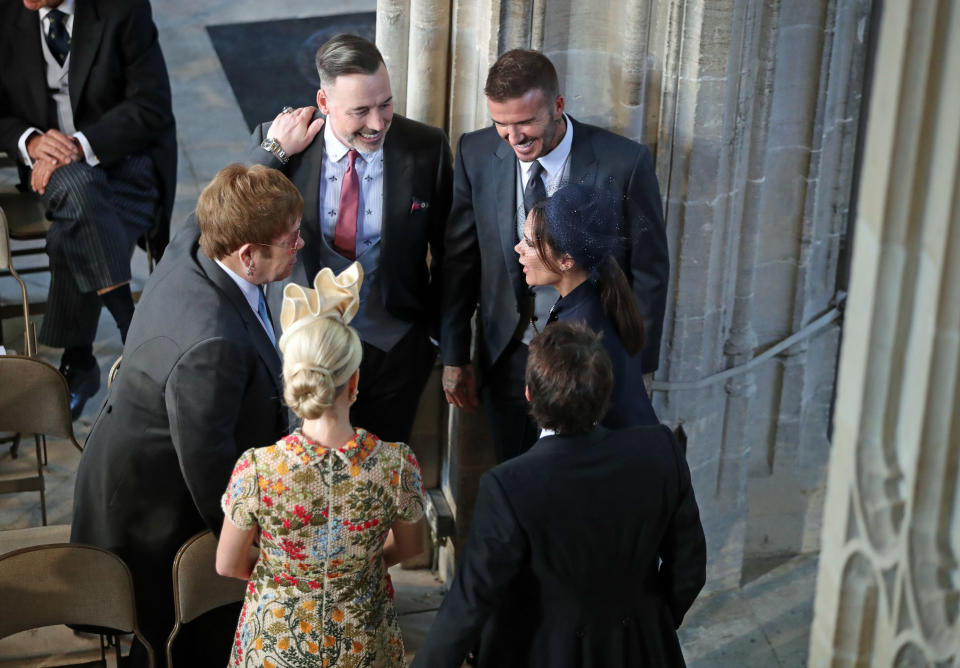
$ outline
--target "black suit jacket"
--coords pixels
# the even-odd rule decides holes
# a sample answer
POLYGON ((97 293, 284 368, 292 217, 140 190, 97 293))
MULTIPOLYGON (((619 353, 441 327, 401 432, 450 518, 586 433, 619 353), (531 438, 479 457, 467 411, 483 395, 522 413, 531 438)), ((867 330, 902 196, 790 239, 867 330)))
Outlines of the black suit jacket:
MULTIPOLYGON (((434 332, 438 330, 441 293, 440 271, 444 252, 444 228, 450 208, 452 185, 452 160, 448 141, 443 131, 395 114, 384 143, 384 197, 381 231, 381 252, 378 276, 380 291, 386 310, 397 319, 427 324, 434 332)), ((316 273, 323 268, 318 253, 310 251, 322 243, 322 231, 318 214, 318 189, 324 151, 323 130, 306 150, 294 156, 285 165, 259 146, 267 134, 269 123, 263 123, 254 130, 248 152, 248 162, 261 164, 281 170, 289 177, 304 198, 304 208, 301 231, 305 244, 296 267, 287 281, 311 286, 316 273)), ((268 290, 274 321, 279 317, 282 287, 278 283, 268 290)))
POLYGON ((489 617, 480 651, 480 665, 501 668, 655 667, 684 665, 675 630, 705 582, 706 545, 687 465, 669 429, 658 425, 611 432, 601 427, 586 436, 544 436, 527 452, 488 471, 482 476, 469 537, 453 583, 423 645, 417 650, 413 668, 458 668, 489 617))
POLYGON ((187 538, 207 527, 218 533, 223 519, 219 503, 238 455, 247 449, 271 444, 286 434, 286 414, 282 407, 281 358, 235 282, 198 248, 199 228, 190 220, 180 230, 146 286, 129 331, 120 368, 86 442, 77 475, 71 540, 105 547, 125 559, 133 572, 141 624, 147 630, 172 626, 171 566, 176 551, 187 538))
MULTIPOLYGON (((105 165, 110 165, 131 154, 148 153, 154 162, 163 210, 150 234, 151 248, 158 258, 169 238, 169 222, 176 182, 176 141, 168 76, 147 0, 76 0, 69 70, 69 88, 75 127, 84 133, 98 158, 105 165)), ((0 148, 12 156, 18 156, 17 140, 30 126, 47 131, 48 106, 53 104, 46 87, 46 67, 42 52, 38 11, 28 11, 20 0, 0 0, 0 107, 0 148)))
MULTIPOLYGON (((519 323, 519 304, 528 291, 514 248, 516 241, 516 181, 517 159, 510 145, 500 138, 493 126, 461 136, 455 166, 453 202, 446 235, 441 350, 443 364, 461 366, 470 361, 471 318, 479 301, 481 359, 488 365, 497 360, 508 344, 519 323)), ((573 132, 570 163, 570 181, 606 188, 623 197, 624 230, 629 241, 619 259, 631 284, 645 323, 647 343, 642 355, 644 372, 657 369, 669 271, 669 264, 660 193, 650 152, 645 146, 600 128, 572 120, 573 132)))

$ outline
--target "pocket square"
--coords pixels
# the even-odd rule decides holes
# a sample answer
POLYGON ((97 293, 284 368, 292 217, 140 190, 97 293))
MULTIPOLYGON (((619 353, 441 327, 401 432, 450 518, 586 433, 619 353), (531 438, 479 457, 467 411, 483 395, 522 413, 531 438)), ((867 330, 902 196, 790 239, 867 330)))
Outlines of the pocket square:
POLYGON ((415 198, 412 198, 410 213, 413 213, 420 210, 429 209, 429 202, 419 200, 415 198))

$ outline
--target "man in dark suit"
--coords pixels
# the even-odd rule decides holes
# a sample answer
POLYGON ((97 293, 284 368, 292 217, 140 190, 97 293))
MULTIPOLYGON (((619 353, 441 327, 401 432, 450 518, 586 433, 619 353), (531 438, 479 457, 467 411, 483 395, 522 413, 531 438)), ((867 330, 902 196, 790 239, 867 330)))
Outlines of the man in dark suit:
POLYGON ((130 287, 130 255, 135 242, 147 231, 151 250, 158 259, 167 241, 176 177, 176 144, 168 78, 148 0, 0 0, 0 149, 18 158, 22 184, 40 195, 52 223, 47 239, 51 276, 48 305, 39 336, 40 343, 64 349, 61 366, 71 388, 71 410, 76 420, 88 398, 100 388, 100 373, 91 349, 102 305, 108 307, 124 339, 134 308, 130 287))
MULTIPOLYGON (((452 172, 449 144, 442 131, 394 114, 390 80, 380 52, 373 43, 354 35, 337 35, 318 49, 316 60, 321 82, 316 101, 326 120, 315 116, 315 107, 285 110, 270 124, 263 124, 254 131, 247 160, 277 168, 287 173, 304 197, 303 235, 307 245, 290 281, 309 286, 318 271, 328 265, 338 274, 356 258, 365 269, 359 311, 352 323, 363 341, 359 397, 351 409, 351 421, 388 441, 408 442, 420 397, 437 354, 429 337, 438 337, 443 231, 450 205, 452 172)), ((267 294, 278 318, 283 286, 276 285, 267 294)))
POLYGON ((684 665, 676 630, 705 582, 706 547, 688 467, 671 432, 663 426, 610 431, 595 424, 604 413, 613 382, 613 369, 598 335, 581 323, 554 323, 530 342, 527 389, 531 412, 546 434, 527 452, 486 472, 481 479, 469 537, 453 582, 426 639, 415 655, 414 668, 458 668, 484 628, 478 665, 501 668, 654 667, 684 665))
POLYGON ((669 269, 660 194, 649 149, 598 127, 580 123, 565 114, 556 71, 544 54, 517 49, 503 54, 489 70, 485 90, 493 126, 461 136, 456 157, 453 204, 446 234, 441 350, 444 389, 450 404, 469 409, 476 407, 476 393, 470 364, 471 318, 479 303, 478 356, 481 396, 500 462, 524 451, 538 437, 536 428, 527 415, 523 392, 527 345, 538 327, 542 328, 558 293, 548 286, 529 292, 513 248, 520 238, 527 211, 565 182, 575 182, 608 189, 620 200, 625 245, 618 258, 631 285, 644 319, 647 344, 642 354, 644 374, 651 374, 657 367, 669 269))
MULTIPOLYGON (((288 276, 302 242, 298 232, 303 200, 287 178, 275 170, 257 166, 230 165, 219 173, 199 197, 195 222, 189 220, 174 239, 148 283, 133 319, 119 371, 88 437, 78 470, 71 540, 101 546, 123 557, 133 573, 140 626, 160 657, 173 623, 171 568, 174 555, 185 540, 206 527, 218 532, 224 518, 219 503, 236 459, 244 450, 273 443, 286 434, 286 412, 282 405, 281 360, 275 344, 279 332, 273 329, 259 286, 288 276)), ((191 647, 191 665, 226 665, 238 609, 191 647)))

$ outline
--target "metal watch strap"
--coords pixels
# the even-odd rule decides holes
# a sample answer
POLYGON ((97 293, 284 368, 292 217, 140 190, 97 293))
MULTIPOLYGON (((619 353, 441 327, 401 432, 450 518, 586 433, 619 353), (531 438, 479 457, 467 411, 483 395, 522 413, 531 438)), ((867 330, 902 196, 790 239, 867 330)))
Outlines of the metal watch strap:
POLYGON ((271 153, 283 164, 287 164, 289 159, 279 142, 274 138, 268 138, 261 143, 261 148, 271 153))

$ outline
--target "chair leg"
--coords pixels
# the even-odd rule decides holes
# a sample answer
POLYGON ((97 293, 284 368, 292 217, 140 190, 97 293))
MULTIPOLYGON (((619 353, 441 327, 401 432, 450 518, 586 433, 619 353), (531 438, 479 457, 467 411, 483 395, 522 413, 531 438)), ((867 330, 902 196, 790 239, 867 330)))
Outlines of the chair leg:
POLYGON ((48 466, 48 461, 47 444, 45 435, 42 435, 41 438, 42 442, 43 456, 43 464, 48 466))
POLYGON ((35 435, 35 442, 36 450, 38 475, 40 479, 40 493, 41 505, 42 525, 47 526, 47 516, 45 502, 45 482, 43 474, 43 466, 41 456, 41 441, 40 436, 35 435))
POLYGON ((12 460, 18 458, 19 454, 19 449, 21 437, 21 433, 15 433, 13 439, 10 451, 11 456, 12 460))

